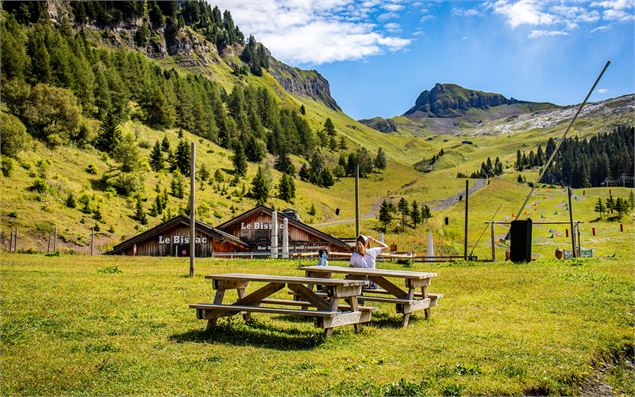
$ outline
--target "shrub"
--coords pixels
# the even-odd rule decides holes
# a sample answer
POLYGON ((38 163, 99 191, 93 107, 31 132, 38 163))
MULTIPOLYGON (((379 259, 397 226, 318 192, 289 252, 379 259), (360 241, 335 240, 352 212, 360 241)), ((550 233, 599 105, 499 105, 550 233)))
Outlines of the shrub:
POLYGON ((2 143, 0 146, 0 154, 13 157, 25 147, 28 139, 28 136, 26 128, 22 122, 16 117, 10 114, 4 112, 0 112, 0 135, 2 138, 2 143))
POLYGON ((46 138, 48 145, 48 146, 53 148, 59 146, 63 144, 63 140, 62 138, 59 134, 55 133, 47 136, 46 138))
POLYGON ((144 179, 142 174, 138 172, 120 172, 106 179, 109 186, 113 187, 118 193, 127 196, 129 196, 134 193, 143 192, 144 188, 144 179))
POLYGON ((39 193, 45 193, 48 189, 48 184, 44 180, 40 178, 36 178, 33 183, 27 190, 39 193))
POLYGON ((74 194, 71 192, 70 192, 67 197, 65 201, 65 205, 69 208, 76 208, 76 202, 74 194))
POLYGON ((0 166, 2 171, 2 175, 5 177, 10 177, 12 173, 14 168, 14 164, 12 159, 4 156, 3 155, 0 161, 0 166))
POLYGON ((89 164, 86 169, 86 172, 93 175, 97 174, 97 172, 96 168, 93 164, 89 164))

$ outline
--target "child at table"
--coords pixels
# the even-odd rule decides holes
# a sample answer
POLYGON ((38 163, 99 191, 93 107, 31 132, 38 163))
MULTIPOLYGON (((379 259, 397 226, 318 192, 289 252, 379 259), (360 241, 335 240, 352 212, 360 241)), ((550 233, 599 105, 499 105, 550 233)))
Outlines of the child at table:
POLYGON ((328 252, 326 249, 320 249, 318 252, 319 260, 318 258, 317 266, 328 266, 328 262, 327 258, 328 252))

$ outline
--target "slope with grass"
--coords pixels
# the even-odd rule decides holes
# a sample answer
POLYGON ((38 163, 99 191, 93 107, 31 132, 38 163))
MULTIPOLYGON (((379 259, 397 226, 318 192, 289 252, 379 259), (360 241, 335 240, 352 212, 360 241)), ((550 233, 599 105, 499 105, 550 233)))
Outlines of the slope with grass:
POLYGON ((0 259, 0 289, 3 297, 0 321, 3 374, 0 389, 6 395, 150 394, 219 395, 578 395, 590 379, 598 379, 618 395, 634 394, 632 358, 633 340, 632 257, 597 261, 540 261, 530 265, 488 264, 416 265, 411 269, 438 272, 429 290, 445 294, 428 322, 416 314, 407 329, 401 329, 393 306, 379 303, 371 324, 358 335, 345 326, 325 341, 310 320, 255 314, 252 326, 237 318, 222 322, 218 330, 205 333, 204 324, 187 305, 210 300, 211 288, 202 275, 214 272, 255 272, 302 275, 290 261, 257 260, 242 262, 209 259, 197 261, 197 277, 187 279, 188 260, 171 258, 61 257, 4 254, 0 259))

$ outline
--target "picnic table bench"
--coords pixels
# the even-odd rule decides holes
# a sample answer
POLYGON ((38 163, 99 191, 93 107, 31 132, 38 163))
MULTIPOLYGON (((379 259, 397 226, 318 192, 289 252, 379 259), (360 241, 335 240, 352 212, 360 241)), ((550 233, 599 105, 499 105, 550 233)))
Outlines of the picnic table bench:
POLYGON ((384 289, 373 289, 366 287, 362 290, 363 294, 359 299, 360 303, 367 301, 390 303, 395 303, 397 313, 403 314, 402 327, 407 327, 409 320, 410 314, 423 309, 427 320, 430 316, 430 309, 436 305, 438 299, 444 296, 440 294, 432 294, 427 291, 432 279, 438 274, 431 272, 419 272, 383 269, 358 268, 331 266, 307 266, 301 268, 307 277, 320 279, 319 285, 323 285, 324 279, 331 279, 332 275, 338 273, 346 275, 346 279, 367 280, 372 281, 384 289), (405 280, 405 289, 401 288, 387 278, 401 278, 405 280))
POLYGON ((356 332, 361 330, 361 324, 370 321, 372 312, 377 308, 358 305, 358 298, 366 281, 350 279, 335 279, 325 280, 321 278, 234 273, 230 274, 207 275, 206 279, 212 280, 213 287, 216 291, 214 297, 213 303, 200 303, 188 305, 196 310, 198 319, 208 319, 207 330, 217 325, 217 318, 235 315, 241 313, 246 322, 251 321, 250 313, 265 313, 313 317, 315 326, 323 328, 325 336, 330 336, 334 327, 349 325, 354 325, 356 332), (291 300, 267 298, 286 287, 302 300, 291 300), (237 289, 238 298, 234 303, 224 304, 225 291, 237 289), (246 290, 250 283, 262 283, 267 284, 246 295, 246 290), (324 287, 320 294, 316 293, 309 286, 319 283, 324 287), (300 309, 274 307, 270 305, 283 306, 301 306, 300 309), (345 299, 348 304, 340 304, 340 299, 345 299))

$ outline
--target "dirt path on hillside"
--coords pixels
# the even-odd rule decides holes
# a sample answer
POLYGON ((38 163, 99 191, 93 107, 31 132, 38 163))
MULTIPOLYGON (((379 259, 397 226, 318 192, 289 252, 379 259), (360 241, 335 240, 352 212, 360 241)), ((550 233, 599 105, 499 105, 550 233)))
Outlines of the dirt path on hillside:
MULTIPOLYGON (((430 206, 431 210, 438 211, 446 209, 461 201, 466 192, 461 192, 444 199, 420 203, 422 204, 426 204, 430 206)), ((367 219, 376 217, 378 213, 382 203, 385 199, 383 196, 374 201, 370 211, 362 215, 361 214, 361 219, 367 219)), ((315 227, 324 227, 345 224, 353 223, 356 219, 350 218, 335 220, 332 218, 322 223, 311 225, 315 227)), ((473 179, 469 190, 470 195, 488 185, 485 179, 473 179)))

